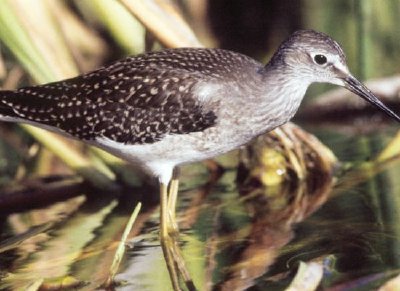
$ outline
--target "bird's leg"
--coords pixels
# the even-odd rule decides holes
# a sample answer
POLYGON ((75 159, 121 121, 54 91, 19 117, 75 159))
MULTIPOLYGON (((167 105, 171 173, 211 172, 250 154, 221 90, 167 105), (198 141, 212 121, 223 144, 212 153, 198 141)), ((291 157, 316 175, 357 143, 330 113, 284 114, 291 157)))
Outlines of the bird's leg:
POLYGON ((176 220, 176 205, 178 192, 179 184, 179 180, 178 178, 179 174, 179 170, 175 169, 173 173, 172 179, 169 186, 168 201, 169 218, 170 218, 169 230, 170 234, 177 234, 179 233, 179 229, 176 220))
POLYGON ((174 257, 175 255, 173 250, 176 249, 176 243, 169 234, 169 222, 170 220, 168 212, 168 193, 167 189, 168 187, 165 183, 160 183, 160 241, 167 266, 173 287, 174 290, 181 290, 179 283, 176 267, 178 266, 175 263, 176 261, 174 257))
POLYGON ((161 182, 160 184, 160 240, 167 266, 174 290, 180 290, 178 275, 180 275, 185 283, 188 290, 196 290, 192 280, 188 271, 186 268, 184 259, 179 248, 177 239, 178 229, 175 220, 175 209, 178 186, 178 180, 175 175, 169 185, 169 192, 167 185, 161 182), (168 194, 175 196, 171 198, 168 194), (172 209, 170 209, 170 205, 172 205, 172 209))
POLYGON ((172 255, 174 259, 175 267, 178 269, 181 276, 189 291, 190 290, 196 290, 195 286, 192 280, 189 272, 186 267, 184 258, 183 257, 180 250, 178 243, 175 239, 176 238, 172 238, 172 242, 173 244, 171 249, 170 250, 172 255))

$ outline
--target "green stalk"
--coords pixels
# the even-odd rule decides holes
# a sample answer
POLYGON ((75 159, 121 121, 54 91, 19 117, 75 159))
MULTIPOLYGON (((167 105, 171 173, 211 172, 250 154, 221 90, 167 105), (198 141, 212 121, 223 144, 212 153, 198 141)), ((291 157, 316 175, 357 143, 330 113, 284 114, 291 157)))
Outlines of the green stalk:
MULTIPOLYGON (((53 81, 60 78, 69 76, 78 73, 70 51, 66 46, 66 42, 61 32, 57 19, 52 12, 46 1, 31 1, 19 0, 12 2, 8 0, 0 1, 0 39, 16 57, 21 64, 29 73, 37 83, 44 83, 53 81), (36 17, 35 21, 26 18, 27 14, 32 17, 36 17)), ((24 129, 42 144, 56 155, 71 168, 80 174, 94 185, 104 188, 113 188, 115 176, 104 163, 101 165, 95 165, 78 151, 69 145, 69 143, 60 137, 49 132, 27 125, 23 125, 24 129)))
POLYGON ((145 49, 145 30, 143 26, 117 1, 113 0, 104 1, 102 0, 76 0, 76 4, 87 18, 94 18, 95 21, 101 23, 107 29, 118 44, 129 54, 137 54, 143 52, 145 49))
POLYGON ((28 34, 22 25, 18 16, 7 0, 5 0, 0 2, 0 39, 9 49, 16 56, 19 61, 35 80, 40 83, 46 82, 54 80, 54 74, 48 66, 37 48, 33 44, 28 34))
POLYGON ((359 76, 363 79, 370 77, 370 72, 372 69, 372 57, 371 50, 372 46, 371 31, 371 23, 372 6, 370 0, 357 0, 356 3, 357 18, 358 20, 356 24, 357 26, 357 35, 359 47, 359 53, 358 58, 359 62, 358 64, 359 76))
POLYGON ((115 254, 114 259, 110 268, 110 273, 105 285, 109 288, 112 284, 116 275, 123 257, 126 247, 127 243, 126 241, 136 219, 141 208, 141 203, 139 202, 135 208, 126 226, 123 234, 119 243, 115 254))

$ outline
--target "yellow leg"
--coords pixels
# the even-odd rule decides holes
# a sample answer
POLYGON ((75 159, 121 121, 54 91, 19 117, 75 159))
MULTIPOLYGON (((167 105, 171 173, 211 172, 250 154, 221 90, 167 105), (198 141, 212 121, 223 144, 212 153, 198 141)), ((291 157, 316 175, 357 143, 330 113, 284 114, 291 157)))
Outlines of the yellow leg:
POLYGON ((175 291, 181 290, 179 283, 176 267, 173 251, 176 247, 176 243, 172 239, 168 232, 169 228, 169 222, 170 220, 168 212, 168 200, 167 185, 161 183, 160 186, 160 241, 167 266, 173 287, 175 291))
POLYGON ((179 275, 182 278, 188 290, 196 290, 192 280, 188 271, 186 268, 184 259, 180 251, 177 239, 179 232, 175 219, 175 211, 178 188, 178 180, 175 175, 169 186, 169 194, 167 185, 163 184, 160 184, 160 240, 170 277, 174 290, 181 290, 179 283, 179 275))
POLYGON ((172 234, 177 234, 179 233, 179 229, 176 220, 176 206, 178 191, 179 182, 178 178, 174 176, 170 183, 169 189, 168 200, 168 207, 170 222, 170 228, 168 231, 172 234))

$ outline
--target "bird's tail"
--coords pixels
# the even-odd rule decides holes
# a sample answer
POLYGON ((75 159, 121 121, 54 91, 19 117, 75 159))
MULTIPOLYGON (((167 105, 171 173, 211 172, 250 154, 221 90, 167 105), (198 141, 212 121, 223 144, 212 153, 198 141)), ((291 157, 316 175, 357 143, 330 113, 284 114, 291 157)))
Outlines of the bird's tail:
POLYGON ((18 95, 16 92, 8 90, 0 90, 0 120, 10 117, 15 117, 15 113, 13 109, 10 105, 7 100, 10 98, 12 98, 16 95, 18 95))
MULTIPOLYGON (((26 87, 15 91, 5 90, 0 90, 0 121, 26 123, 43 128, 44 127, 51 131, 65 134, 65 131, 61 130, 61 133, 58 123, 60 119, 56 119, 60 116, 51 113, 56 104, 56 100, 52 100, 37 96, 41 94, 40 87, 26 87)), ((70 119, 65 127, 68 127, 72 122, 70 119)))

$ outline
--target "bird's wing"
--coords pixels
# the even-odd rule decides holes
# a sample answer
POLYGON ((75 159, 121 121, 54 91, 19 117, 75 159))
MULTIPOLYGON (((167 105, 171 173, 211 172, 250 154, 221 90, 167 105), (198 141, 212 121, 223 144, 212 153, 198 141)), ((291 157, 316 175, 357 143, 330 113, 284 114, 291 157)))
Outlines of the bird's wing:
POLYGON ((58 129, 75 137, 86 140, 92 140, 98 137, 104 137, 128 144, 139 144, 155 142, 167 134, 183 134, 191 132, 201 131, 213 125, 216 121, 215 113, 204 108, 199 100, 193 94, 193 89, 205 76, 195 70, 190 71, 178 64, 162 62, 148 57, 144 60, 139 57, 131 57, 95 71, 67 80, 36 86, 22 88, 15 91, 0 91, 0 119, 20 121, 25 120, 29 122, 41 124, 58 129))

